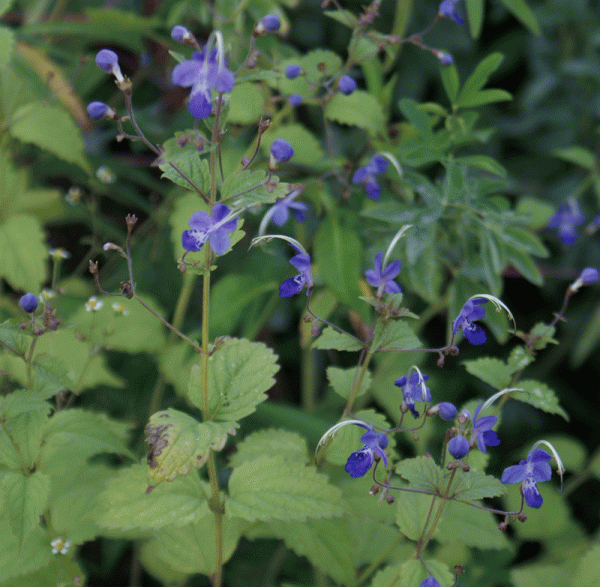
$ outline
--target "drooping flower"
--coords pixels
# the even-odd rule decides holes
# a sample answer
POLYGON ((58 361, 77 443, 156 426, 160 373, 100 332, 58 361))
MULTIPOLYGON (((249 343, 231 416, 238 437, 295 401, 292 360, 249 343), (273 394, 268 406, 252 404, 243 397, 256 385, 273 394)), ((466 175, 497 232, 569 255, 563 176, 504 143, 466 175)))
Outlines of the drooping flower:
POLYGON ((345 470, 354 478, 362 477, 368 472, 372 465, 374 460, 374 455, 377 454, 383 461, 385 466, 388 466, 387 457, 384 450, 388 444, 388 438, 386 434, 382 433, 377 433, 372 425, 360 424, 355 424, 361 426, 367 430, 359 440, 365 444, 361 448, 350 455, 345 466, 345 470))
POLYGON ((387 170, 388 162, 385 158, 376 154, 366 166, 360 167, 357 169, 352 178, 352 184, 363 184, 367 195, 370 199, 375 200, 379 199, 381 191, 378 183, 376 177, 377 174, 383 173, 387 170))
POLYGON ((294 79, 299 75, 302 70, 301 67, 295 64, 291 64, 287 66, 286 67, 284 71, 285 76, 289 79, 294 79))
POLYGON ((479 449, 482 453, 487 453, 487 449, 486 446, 496 446, 500 444, 500 440, 496 432, 490 429, 496 424, 498 418, 495 416, 484 416, 480 418, 479 413, 483 404, 479 404, 475 410, 472 422, 473 426, 471 432, 471 443, 476 442, 479 449))
POLYGON ((295 94, 291 94, 288 98, 288 102, 293 106, 296 107, 301 105, 303 101, 303 99, 301 95, 297 93, 293 93, 295 94))
POLYGON ((280 138, 276 138, 271 145, 270 150, 271 155, 274 161, 281 163, 282 162, 286 162, 291 159, 294 153, 293 149, 290 143, 284 139, 280 138))
POLYGON ((237 219, 225 220, 230 212, 229 207, 221 203, 217 203, 212 210, 212 215, 204 211, 199 211, 191 215, 188 223, 192 229, 184 231, 182 235, 182 246, 188 251, 198 251, 204 244, 208 240, 213 251, 218 255, 223 255, 228 249, 230 245, 229 233, 233 232, 236 228, 237 224, 237 219))
POLYGON ((443 0, 439 6, 439 13, 443 16, 449 16, 455 23, 460 25, 464 23, 463 18, 458 13, 455 9, 455 5, 457 4, 458 0, 443 0))
POLYGON ((290 278, 281 283, 279 287, 280 297, 292 297, 301 291, 306 284, 307 288, 307 296, 313 284, 311 265, 311 260, 309 255, 304 253, 299 253, 290 259, 289 262, 301 272, 297 275, 290 278))
POLYGON ((572 200, 568 200, 557 208, 556 212, 549 220, 547 226, 550 228, 557 229, 560 242, 566 245, 572 245, 577 239, 576 227, 584 223, 585 218, 576 201, 572 200))
POLYGON ((377 296, 384 292, 390 294, 400 293, 402 290, 401 286, 394 281, 394 279, 400 271, 402 263, 398 260, 392 262, 386 266, 385 270, 382 271, 382 251, 375 256, 374 269, 365 270, 365 277, 370 285, 378 288, 377 296))
POLYGON ((480 345, 485 343, 487 339, 486 332, 477 324, 473 323, 485 316, 485 310, 481 305, 488 301, 484 298, 474 298, 467 301, 463 306, 459 314, 453 323, 453 338, 459 329, 462 329, 465 336, 469 343, 476 345, 480 345))
POLYGON ((357 87, 357 83, 354 78, 348 75, 343 75, 338 82, 338 88, 344 95, 348 95, 352 94, 357 87))
POLYGON ((552 475, 552 471, 548 462, 552 458, 547 452, 540 448, 536 448, 528 453, 527 460, 521 460, 519 464, 511 466, 505 469, 500 480, 504 483, 518 483, 522 482, 522 489, 526 504, 531 507, 538 508, 542 505, 543 500, 537 487, 537 482, 541 482, 550 480, 552 475))
POLYGON ((412 414, 415 418, 419 418, 419 413, 415 408, 415 402, 424 402, 431 401, 432 398, 430 390, 425 384, 425 382, 430 377, 426 374, 421 376, 419 372, 413 372, 409 378, 403 376, 395 380, 395 385, 401 388, 403 395, 404 401, 412 414))
POLYGON ((457 435, 452 438, 448 443, 448 450, 451 455, 456 459, 461 459, 469 453, 470 447, 469 441, 465 437, 461 435, 457 435))
POLYGON ((21 297, 19 302, 22 308, 26 313, 30 313, 34 312, 37 308, 38 304, 38 297, 32 293, 28 292, 21 297))
POLYGON ((204 119, 211 115, 212 107, 212 90, 219 92, 231 92, 235 83, 234 74, 225 66, 224 57, 217 48, 209 52, 205 48, 200 52, 193 52, 191 60, 186 60, 176 65, 172 73, 172 80, 173 84, 192 88, 188 104, 188 109, 193 116, 198 119, 204 119))
POLYGON ((289 211, 291 210, 295 218, 299 222, 303 222, 306 218, 306 210, 308 209, 308 205, 302 202, 297 202, 293 199, 298 195, 298 191, 293 191, 287 196, 277 201, 272 208, 271 220, 278 226, 282 226, 289 220, 289 211))
POLYGON ((97 54, 95 60, 98 67, 104 71, 113 74, 118 82, 124 81, 124 77, 120 69, 117 55, 114 51, 107 49, 102 49, 97 54))
POLYGON ((175 25, 171 31, 171 38, 175 41, 182 44, 191 39, 192 39, 192 35, 189 30, 185 27, 181 25, 175 25))

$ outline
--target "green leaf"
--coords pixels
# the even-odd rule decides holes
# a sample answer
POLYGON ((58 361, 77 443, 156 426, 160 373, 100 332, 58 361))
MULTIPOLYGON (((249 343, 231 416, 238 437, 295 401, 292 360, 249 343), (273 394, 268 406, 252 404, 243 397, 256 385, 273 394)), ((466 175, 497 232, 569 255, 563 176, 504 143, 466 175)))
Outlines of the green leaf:
POLYGON ((372 133, 384 132, 385 122, 383 110, 376 98, 370 94, 362 90, 355 90, 352 94, 347 96, 341 93, 337 93, 327 104, 325 110, 325 117, 340 124, 358 127, 372 133))
MULTIPOLYGON (((279 369, 276 354, 262 343, 249 341, 242 339, 229 339, 219 346, 209 358, 208 377, 208 392, 209 420, 237 421, 254 412, 257 405, 267 399, 266 392, 275 384, 274 375, 279 369)), ((189 390, 189 400, 198 407, 202 407, 201 370, 200 365, 193 365, 191 374, 189 390)))
POLYGON ((517 227, 508 227, 501 233, 501 238, 508 244, 532 255, 545 258, 549 256, 549 252, 538 237, 530 231, 517 227))
POLYGON ((67 111, 59 107, 45 104, 41 102, 36 102, 31 104, 27 104, 18 109, 13 116, 14 123, 9 128, 10 134, 24 143, 31 143, 53 154, 66 162, 76 164, 89 174, 92 170, 83 153, 83 142, 80 130, 75 124, 67 111))
POLYGON ((494 497, 502 495, 507 492, 500 480, 492 476, 486 475, 481 471, 473 471, 465 472, 458 470, 452 488, 452 492, 457 499, 468 501, 473 501, 488 497, 494 497))
POLYGON ((137 464, 121 470, 117 476, 108 481, 104 490, 98 497, 98 506, 95 512, 97 523, 104 529, 127 531, 135 528, 143 530, 157 529, 172 525, 181 526, 199 519, 209 512, 207 498, 210 493, 210 487, 196 475, 191 475, 154 488, 150 494, 145 494, 147 483, 146 466, 137 464))
POLYGON ((472 38, 479 38, 481 31, 483 22, 484 10, 484 0, 466 0, 466 6, 470 30, 472 38))
POLYGON ((269 428, 257 431, 246 437, 242 442, 237 445, 237 450, 230 458, 229 462, 230 466, 234 468, 238 467, 247 461, 253 460, 262 456, 275 457, 280 457, 287 462, 306 463, 308 456, 308 447, 305 439, 297 433, 286 430, 269 428))
POLYGON ((299 165, 315 165, 323 161, 325 155, 321 147, 320 141, 308 130, 303 126, 299 124, 290 124, 277 127, 264 133, 261 145, 265 153, 268 153, 271 145, 276 138, 281 138, 289 142, 292 146, 294 150, 293 163, 299 165))
POLYGON ((506 246, 506 253, 508 261, 514 265, 523 276, 532 283, 539 286, 543 285, 543 277, 536 264, 529 254, 523 251, 522 249, 511 246, 506 246))
POLYGON ((565 420, 569 421, 569 416, 559 404, 558 399, 554 391, 545 384, 534 380, 521 380, 517 385, 525 391, 523 392, 512 392, 511 398, 534 406, 543 411, 548 413, 561 415, 565 420))
POLYGON ((172 481, 178 476, 186 476, 192 466, 198 468, 202 467, 208 458, 210 450, 220 451, 224 448, 228 435, 234 435, 238 424, 230 422, 205 422, 201 423, 186 414, 170 408, 152 415, 145 429, 150 449, 147 456, 149 485, 147 491, 152 491, 153 487, 165 480, 172 481))
POLYGON ((456 102, 460 85, 460 83, 456 66, 453 64, 449 66, 440 66, 440 72, 443 85, 449 100, 453 105, 456 102))
MULTIPOLYGON (((0 575, 4 583, 8 581, 35 571, 49 565, 53 557, 50 543, 52 539, 46 529, 37 524, 27 538, 22 548, 19 542, 17 536, 12 532, 7 515, 0 515, 0 534, 3 538, 0 542, 0 575)), ((26 586, 33 585, 27 581, 26 586)))
POLYGON ((478 93, 488 82, 491 75, 500 65, 504 59, 503 54, 495 52, 487 56, 479 62, 472 74, 468 77, 463 86, 458 97, 458 104, 462 106, 464 101, 469 99, 478 93))
MULTIPOLYGON (((6 419, 1 425, 0 436, 5 435, 10 439, 9 443, 3 440, 2 444, 11 444, 17 447, 20 458, 21 468, 25 467, 33 469, 39 454, 42 441, 44 426, 47 420, 47 413, 50 409, 47 403, 44 411, 36 409, 21 412, 17 415, 6 419)), ((8 459, 14 460, 9 455, 8 459)))
POLYGON ((361 350, 364 346, 359 342, 348 335, 340 332, 329 326, 327 326, 316 340, 312 343, 312 348, 324 350, 331 349, 351 352, 361 350))
POLYGON ((510 384, 512 371, 502 360, 490 357, 481 357, 483 358, 463 362, 467 371, 498 390, 502 390, 510 384))
POLYGON ((455 157, 455 162, 478 168, 504 178, 507 176, 507 170, 493 158, 485 155, 472 155, 468 156, 455 157))
POLYGON ((496 102, 512 100, 512 94, 502 89, 485 89, 464 97, 463 98, 459 97, 457 105, 463 108, 470 108, 496 102))
POLYGON ((396 466, 396 473, 400 475, 405 479, 410 482, 410 488, 431 491, 438 491, 442 489, 445 473, 435 462, 431 457, 420 456, 415 458, 408 459, 404 459, 396 466))
POLYGON ((9 347, 22 354, 26 353, 33 338, 31 335, 26 335, 20 327, 18 323, 8 320, 0 324, 0 341, 9 347))
MULTIPOLYGON (((267 185, 267 173, 263 170, 258 170, 252 171, 246 168, 246 170, 229 175, 225 180, 221 187, 221 195, 222 201, 232 208, 237 209, 258 204, 270 204, 275 202, 277 198, 284 197, 288 191, 287 184, 279 182, 273 190, 271 184, 267 185)), ((278 182, 278 177, 273 175, 270 182, 278 182)))
POLYGON ((324 15, 337 21, 353 29, 358 26, 358 19, 353 13, 348 10, 342 9, 337 10, 324 10, 323 13, 324 15))
POLYGON ((233 470, 229 483, 230 498, 226 501, 226 516, 237 517, 250 521, 260 520, 267 521, 272 519, 304 521, 308 518, 321 518, 342 515, 344 511, 341 501, 341 493, 339 489, 328 484, 326 475, 316 472, 315 468, 301 464, 285 462, 283 458, 263 456, 252 461, 248 461, 233 470))
POLYGON ((525 368, 534 361, 534 357, 528 352, 524 346, 518 346, 513 348, 511 352, 507 361, 507 365, 510 371, 511 375, 525 368))
POLYGON ((596 160, 593 152, 585 148, 577 146, 554 150, 552 154, 556 157, 565 161, 572 163, 590 171, 594 169, 596 164, 596 160))
POLYGON ((62 474, 65 469, 69 470, 84 464, 91 456, 102 453, 110 453, 127 456, 133 459, 137 458, 126 446, 131 425, 113 420, 104 414, 87 411, 77 408, 67 410, 62 410, 54 414, 49 420, 44 430, 44 442, 40 455, 40 468, 44 471, 56 475, 62 474))
POLYGON ((193 191, 197 193, 193 185, 178 172, 175 167, 185 174, 193 183, 196 187, 206 194, 210 191, 210 176, 208 160, 205 158, 201 158, 201 154, 197 149, 193 140, 181 147, 177 142, 184 133, 177 133, 175 138, 168 139, 163 145, 164 151, 158 159, 158 166, 163 173, 161 177, 166 177, 176 184, 193 191))
POLYGON ((227 122, 233 124, 249 124, 256 123, 260 118, 264 109, 263 103, 264 99, 263 93, 258 85, 251 83, 237 83, 234 87, 231 93, 229 109, 227 116, 227 122))
POLYGON ((423 139, 428 142, 433 142, 432 121, 426 112, 419 108, 419 104, 415 100, 408 98, 404 98, 399 101, 398 105, 402 113, 405 117, 412 125, 423 139))
POLYGON ((501 0, 504 5, 507 9, 510 12, 523 24, 532 32, 536 35, 540 35, 541 31, 535 15, 531 9, 524 0, 501 0))
POLYGON ((10 284, 13 289, 36 292, 40 292, 42 284, 46 281, 46 262, 48 255, 44 242, 45 238, 38 220, 29 215, 17 214, 0 223, 0 270, 0 275, 10 284))
POLYGON ((342 65, 342 60, 335 52, 323 49, 315 49, 301 57, 298 63, 305 71, 306 80, 310 83, 319 83, 325 77, 332 77, 338 72, 342 65))
POLYGON ((490 511, 482 510, 459 502, 451 501, 445 504, 440 523, 438 525, 438 531, 435 535, 436 539, 444 543, 458 541, 468 546, 472 546, 481 549, 496 549, 509 548, 509 543, 504 534, 498 530, 498 524, 490 511))
POLYGON ((0 68, 2 68, 7 64, 11 57, 14 44, 15 40, 15 34, 13 30, 7 27, 0 26, 0 68))
POLYGON ((378 321, 373 337, 372 348, 377 349, 381 348, 394 349, 417 349, 422 347, 422 343, 415 334, 411 327, 405 321, 399 320, 391 320, 384 324, 378 321))
POLYGON ((546 226, 550 217, 555 213, 555 207, 548 203, 534 198, 526 197, 521 197, 516 206, 515 212, 519 215, 525 217, 528 226, 533 230, 537 230, 546 226))
POLYGON ((572 587, 597 587, 598 581, 598 570, 600 567, 600 545, 595 543, 581 559, 575 573, 572 584, 571 582, 572 587))
MULTIPOLYGON (((408 538, 415 541, 419 539, 423 532, 426 520, 427 520, 433 497, 426 494, 400 491, 396 497, 396 522, 403 534, 408 538)), ((439 508, 440 501, 436 500, 439 508)))
MULTIPOLYGON (((357 372, 355 367, 345 368, 341 368, 333 366, 329 366, 327 369, 327 378, 334 391, 343 398, 347 399, 352 388, 355 376, 357 372)), ((356 397, 363 395, 369 388, 371 384, 371 373, 367 370, 364 374, 356 397)))
POLYGON ((510 576, 512 583, 515 587, 563 587, 571 584, 572 573, 564 567, 557 565, 542 565, 538 564, 534 566, 515 568, 510 571, 510 576))
POLYGON ((5 421, 27 413, 38 413, 45 416, 51 411, 51 405, 38 395, 34 394, 27 390, 16 390, 9 394, 0 398, 0 420, 5 421))
MULTIPOLYGON (((418 585, 425 579, 430 576, 421 561, 414 559, 410 559, 405 562, 385 567, 376 573, 370 587, 414 587, 418 585)), ((427 565, 437 579, 443 587, 449 587, 454 584, 454 575, 450 572, 445 564, 436 560, 426 560, 427 565)))
POLYGON ((10 8, 13 3, 14 0, 0 0, 0 16, 3 16, 10 8))
POLYGON ((311 564, 330 576, 339 583, 345 585, 353 585, 355 581, 354 541, 347 519, 335 518, 331 519, 309 519, 305 521, 284 521, 274 520, 267 525, 273 534, 284 541, 287 547, 295 551, 298 555, 307 557, 311 564))
POLYGON ((4 500, 5 512, 21 549, 30 532, 39 524, 39 519, 45 508, 50 492, 50 477, 39 471, 26 476, 21 473, 7 472, 0 477, 0 486, 4 500))
POLYGON ((531 330, 531 336, 534 341, 534 350, 542 350, 549 344, 558 344, 557 340, 553 338, 556 330, 554 326, 549 326, 543 322, 539 322, 531 330))

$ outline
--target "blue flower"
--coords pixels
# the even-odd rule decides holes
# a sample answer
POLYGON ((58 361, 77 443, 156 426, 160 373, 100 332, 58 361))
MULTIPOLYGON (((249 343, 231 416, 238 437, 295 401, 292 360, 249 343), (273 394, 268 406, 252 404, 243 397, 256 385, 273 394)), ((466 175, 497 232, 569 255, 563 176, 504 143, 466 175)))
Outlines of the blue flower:
POLYGON ((570 285, 567 291, 567 295, 571 295, 579 290, 580 287, 585 286, 591 285, 595 283, 599 280, 599 273, 597 269, 592 267, 586 267, 581 273, 577 280, 570 285))
POLYGON ((288 98, 289 104, 295 107, 302 105, 303 99, 301 95, 297 93, 293 93, 295 94, 291 94, 288 98))
POLYGON ((469 441, 465 437, 461 435, 457 435, 452 438, 448 443, 448 450, 451 455, 456 459, 461 459, 469 453, 470 447, 469 441))
POLYGON ((290 143, 284 139, 278 137, 272 144, 270 148, 270 152, 274 160, 278 162, 287 162, 293 156, 294 152, 292 147, 290 143))
POLYGON ((30 313, 34 312, 37 308, 38 304, 38 297, 32 293, 28 292, 21 297, 19 302, 22 308, 25 312, 30 313))
POLYGON ((281 25, 280 19, 274 14, 270 14, 263 17, 259 23, 267 32, 274 33, 278 31, 281 25))
POLYGON ((375 256, 374 269, 365 270, 365 277, 370 285, 378 288, 377 295, 381 295, 381 292, 385 291, 385 293, 392 294, 400 293, 403 289, 394 280, 400 271, 401 267, 401 263, 399 260, 391 262, 382 273, 382 251, 375 256))
POLYGON ((438 412, 440 416, 443 420, 448 421, 455 419, 457 414, 457 409, 455 405, 449 402, 442 402, 438 404, 438 412))
POLYGON ((356 424, 368 430, 361 436, 360 440, 365 445, 350 455, 345 466, 345 470, 354 478, 362 477, 366 474, 373 464, 375 452, 383 461, 386 468, 388 465, 387 457, 384 450, 388 444, 388 437, 383 433, 376 433, 372 425, 360 424, 356 424))
POLYGON ((478 325, 473 323, 485 316, 485 310, 481 305, 488 301, 484 298, 474 298, 467 301, 463 306, 459 314, 453 323, 453 339, 459 329, 462 329, 465 336, 469 343, 476 345, 480 345, 485 343, 487 339, 485 331, 478 325))
POLYGON ((286 67, 284 71, 285 75, 288 79, 294 79, 299 75, 301 71, 301 67, 295 64, 291 64, 286 67))
POLYGON ((223 255, 228 249, 230 245, 229 233, 235 231, 237 224, 237 218, 224 222, 230 211, 228 207, 221 203, 217 203, 212 210, 212 215, 203 211, 195 212, 190 218, 188 223, 192 229, 184 231, 182 235, 182 244, 185 249, 192 252, 200 250, 204 243, 208 240, 213 251, 218 255, 223 255))
POLYGON ((303 222, 306 218, 306 210, 308 209, 308 205, 302 202, 297 202, 293 200, 298 194, 298 190, 295 190, 285 197, 277 201, 272 208, 271 220, 278 226, 282 226, 289 220, 289 210, 291 210, 295 218, 299 222, 303 222))
POLYGON ((87 114, 91 120, 100 120, 104 118, 108 114, 114 112, 108 105, 102 102, 98 101, 93 101, 88 104, 87 109, 87 114))
POLYGON ((453 56, 449 53, 444 52, 439 50, 436 54, 436 55, 442 65, 447 66, 451 65, 454 61, 453 56))
POLYGON ((566 245, 571 245, 577 240, 576 227, 584 223, 585 218, 576 202, 572 200, 568 201, 560 205, 553 216, 549 219, 547 227, 557 229, 560 242, 566 245))
POLYGON ((415 401, 424 402, 431 401, 432 398, 430 390, 424 383, 430 377, 427 375, 423 375, 422 378, 418 372, 413 372, 409 378, 403 376, 394 382, 396 386, 400 387, 403 393, 404 401, 414 417, 418 419, 419 415, 415 408, 415 401))
POLYGON ((187 40, 192 38, 190 31, 185 27, 181 25, 177 25, 172 28, 171 34, 171 38, 175 41, 179 43, 185 43, 187 40))
POLYGON ((479 449, 482 453, 487 453, 486 446, 496 446, 500 444, 500 440, 496 432, 490 429, 496 424, 498 418, 495 416, 486 416, 479 418, 478 416, 483 404, 479 404, 475 410, 472 422, 473 426, 471 432, 471 442, 476 441, 479 449))
POLYGON ((537 482, 547 481, 551 479, 552 471, 548 462, 552 457, 542 449, 536 448, 528 453, 527 460, 521 460, 519 464, 511 466, 505 469, 500 480, 504 483, 517 483, 522 482, 522 489, 525 500, 528 506, 538 508, 542 505, 543 500, 537 487, 537 482))
POLYGON ((431 576, 422 581, 420 584, 420 587, 441 587, 440 583, 439 583, 435 577, 431 576))
POLYGON ((280 297, 292 297, 301 291, 306 284, 307 288, 307 296, 313 284, 311 268, 311 260, 309 254, 299 253, 290 259, 290 263, 301 273, 282 282, 279 287, 280 297))
POLYGON ((380 188, 376 178, 377 174, 383 173, 387 170, 388 162, 384 157, 377 155, 376 154, 366 166, 359 167, 354 174, 352 180, 353 184, 363 183, 367 195, 370 199, 375 200, 379 199, 380 195, 380 188))
POLYGON ((455 11, 455 6, 459 0, 443 0, 439 6, 439 13, 443 16, 449 16, 455 23, 460 25, 464 23, 463 18, 455 11))
POLYGON ((113 73, 117 70, 120 71, 118 63, 118 58, 117 54, 113 51, 108 49, 101 49, 97 54, 95 60, 98 67, 104 71, 109 73, 113 73))
POLYGON ((224 64, 224 57, 218 55, 218 49, 212 50, 208 56, 206 48, 202 51, 192 53, 192 59, 184 61, 176 65, 172 73, 172 83, 184 87, 192 87, 188 104, 188 109, 193 116, 198 119, 204 119, 211 115, 212 108, 212 98, 211 89, 220 92, 229 92, 234 88, 235 78, 233 74, 224 64))
POLYGON ((338 82, 338 88, 344 95, 348 95, 352 94, 357 87, 357 82, 351 76, 347 75, 343 75, 338 82))

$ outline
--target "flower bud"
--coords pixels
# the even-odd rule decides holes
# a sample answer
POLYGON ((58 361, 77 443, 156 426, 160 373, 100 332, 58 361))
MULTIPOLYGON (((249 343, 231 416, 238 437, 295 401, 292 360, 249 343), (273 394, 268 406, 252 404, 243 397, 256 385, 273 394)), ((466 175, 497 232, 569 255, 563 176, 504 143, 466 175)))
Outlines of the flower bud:
POLYGON ((456 418, 457 412, 457 408, 452 403, 448 402, 442 402, 438 404, 439 410, 439 414, 442 419, 446 421, 450 421, 456 418))
POLYGON ((302 96, 297 93, 293 93, 295 94, 291 94, 288 98, 289 103, 294 107, 300 106, 302 104, 303 100, 302 96))
POLYGON ((276 163, 280 163, 289 161, 294 154, 293 149, 289 142, 281 138, 277 138, 272 144, 270 148, 271 157, 269 167, 274 168, 276 167, 276 163))
POLYGON ((184 44, 191 40, 193 36, 187 28, 181 25, 177 25, 172 28, 171 34, 171 38, 176 42, 184 44))
POLYGON ((349 95, 353 93, 357 86, 357 82, 352 77, 348 75, 344 75, 339 79, 338 83, 338 87, 341 92, 345 95, 349 95))
POLYGON ((279 29, 281 25, 281 21, 276 15, 272 14, 268 14, 262 18, 260 22, 256 25, 253 32, 253 36, 259 36, 266 33, 276 33, 279 29))
POLYGON ((106 104, 102 102, 98 101, 94 101, 89 103, 87 107, 87 111, 88 117, 92 120, 100 120, 106 117, 115 120, 117 116, 116 112, 106 104))
POLYGON ((597 269, 592 267, 586 267, 581 273, 577 280, 570 285, 567 291, 567 295, 572 295, 578 291, 581 286, 585 286, 595 284, 599 279, 599 273, 597 269))
POLYGON ((302 70, 298 65, 294 64, 291 64, 286 67, 284 72, 286 77, 289 79, 294 79, 299 75, 302 70))
POLYGON ((32 293, 29 292, 25 294, 20 298, 20 304, 22 308, 25 312, 30 313, 34 312, 37 308, 38 304, 38 298, 32 293))
POLYGON ((462 435, 457 435, 449 441, 448 446, 448 450, 452 456, 456 459, 461 459, 468 454, 470 447, 468 440, 462 435))

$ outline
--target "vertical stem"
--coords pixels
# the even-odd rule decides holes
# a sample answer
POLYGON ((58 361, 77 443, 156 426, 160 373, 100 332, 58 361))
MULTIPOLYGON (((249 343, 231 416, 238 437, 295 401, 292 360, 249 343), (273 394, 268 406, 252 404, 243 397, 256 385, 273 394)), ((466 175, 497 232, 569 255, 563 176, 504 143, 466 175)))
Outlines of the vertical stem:
MULTIPOLYGON (((368 368, 369 363, 373 355, 371 351, 367 351, 363 363, 359 362, 357 366, 357 372, 354 379, 353 385, 348 398, 346 406, 344 410, 344 415, 350 415, 351 412, 363 379, 368 368)), ((364 349, 361 353, 361 360, 365 352, 364 349)))
POLYGON ((313 413, 315 408, 314 389, 314 351, 310 348, 303 350, 301 357, 302 364, 301 365, 301 396, 303 409, 308 413, 313 413))

